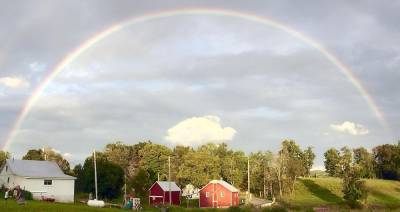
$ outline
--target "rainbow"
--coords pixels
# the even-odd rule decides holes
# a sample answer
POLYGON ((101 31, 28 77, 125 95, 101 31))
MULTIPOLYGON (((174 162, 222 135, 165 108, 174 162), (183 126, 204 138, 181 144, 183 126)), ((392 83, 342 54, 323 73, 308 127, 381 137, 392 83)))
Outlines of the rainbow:
POLYGON ((86 51, 109 36, 131 25, 153 20, 175 16, 192 15, 207 15, 231 17, 237 18, 261 24, 281 30, 306 43, 317 50, 327 59, 338 68, 345 77, 349 80, 364 99, 371 110, 383 127, 387 130, 389 130, 388 125, 383 114, 371 96, 361 82, 354 75, 351 69, 339 60, 333 53, 329 52, 326 48, 316 41, 300 32, 284 24, 267 17, 232 10, 209 8, 184 8, 180 9, 177 9, 161 11, 131 18, 127 20, 113 25, 97 33, 85 41, 72 51, 67 54, 54 68, 50 73, 43 81, 40 85, 36 87, 32 94, 27 100, 20 112, 3 145, 3 150, 8 150, 11 143, 17 134, 23 122, 42 93, 49 84, 65 67, 76 59, 86 51))

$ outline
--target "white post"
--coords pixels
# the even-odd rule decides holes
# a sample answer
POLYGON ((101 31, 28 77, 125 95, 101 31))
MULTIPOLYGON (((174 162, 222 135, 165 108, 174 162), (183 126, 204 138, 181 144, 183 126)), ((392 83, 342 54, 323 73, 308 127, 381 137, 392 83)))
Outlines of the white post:
POLYGON ((97 174, 96 159, 96 153, 94 149, 93 153, 94 157, 93 161, 94 159, 94 163, 95 179, 95 194, 96 200, 98 200, 98 196, 97 183, 97 174))
POLYGON ((251 203, 250 202, 250 196, 251 198, 250 191, 250 158, 248 158, 248 189, 247 193, 248 191, 247 204, 251 203))
POLYGON ((171 178, 170 174, 171 176, 170 169, 170 155, 168 158, 168 169, 169 167, 168 173, 169 189, 169 204, 172 205, 172 201, 171 190, 171 178))

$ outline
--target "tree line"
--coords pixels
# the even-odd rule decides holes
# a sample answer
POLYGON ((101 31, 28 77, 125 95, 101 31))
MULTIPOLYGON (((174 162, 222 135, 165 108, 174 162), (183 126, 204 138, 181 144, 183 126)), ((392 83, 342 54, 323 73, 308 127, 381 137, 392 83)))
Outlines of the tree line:
MULTIPOLYGON (((311 147, 303 149, 293 140, 283 140, 279 152, 263 151, 253 152, 247 155, 243 151, 230 149, 226 143, 219 144, 209 143, 196 148, 181 146, 169 147, 148 141, 130 145, 119 142, 107 144, 104 150, 96 153, 97 158, 98 178, 99 196, 106 199, 116 198, 122 194, 124 183, 128 192, 140 197, 147 197, 148 188, 157 180, 168 180, 168 158, 171 158, 171 179, 177 183, 181 188, 190 183, 200 188, 213 179, 223 179, 243 191, 248 190, 248 162, 250 166, 250 192, 256 195, 267 198, 280 197, 294 192, 296 179, 302 176, 309 176, 315 157, 311 147)), ((77 176, 76 187, 77 192, 94 193, 94 185, 93 155, 87 157, 83 164, 78 164, 71 170, 68 162, 59 154, 49 148, 45 149, 29 150, 23 159, 28 160, 48 160, 55 161, 66 174, 77 176)), ((10 157, 9 153, 5 158, 10 157)))
POLYGON ((394 180, 400 180, 400 141, 397 145, 391 144, 385 144, 374 147, 370 153, 366 148, 362 147, 351 149, 347 147, 344 147, 339 150, 334 148, 331 148, 324 153, 325 160, 324 163, 326 171, 330 176, 339 177, 343 176, 346 172, 344 164, 350 163, 357 168, 357 174, 361 178, 374 178, 394 180))
MULTIPOLYGON (((128 193, 134 193, 137 197, 147 198, 148 189, 157 180, 168 180, 168 158, 171 158, 171 179, 176 182, 181 188, 190 183, 199 188, 203 186, 213 179, 223 179, 243 191, 248 189, 247 165, 250 164, 250 191, 255 195, 266 198, 280 198, 294 193, 297 177, 310 177, 310 170, 314 164, 315 155, 311 147, 302 148, 293 140, 284 140, 278 152, 264 151, 253 152, 246 155, 243 151, 230 149, 226 143, 219 144, 209 143, 196 148, 181 146, 169 147, 148 141, 131 145, 118 142, 107 144, 102 151, 97 152, 97 161, 99 186, 99 194, 101 198, 111 199, 120 196, 125 188, 128 193), (123 188, 124 184, 128 185, 123 188)), ((324 163, 327 174, 333 177, 340 177, 343 181, 343 187, 344 199, 354 204, 359 200, 365 199, 367 195, 363 178, 375 178, 400 180, 400 141, 397 145, 385 144, 374 147, 371 152, 362 147, 352 149, 345 147, 340 149, 330 148, 324 154, 324 163)), ((49 148, 42 149, 31 149, 21 158, 25 160, 47 160, 54 161, 59 165, 63 172, 77 177, 76 188, 77 192, 94 193, 94 182, 93 155, 88 156, 83 164, 78 164, 71 170, 69 162, 58 153, 49 148)), ((11 153, 0 151, 0 163, 11 157, 11 153)))
POLYGON ((324 153, 325 161, 324 160, 326 172, 331 176, 342 178, 342 191, 344 195, 343 197, 351 207, 357 207, 361 205, 360 201, 366 201, 368 194, 365 182, 362 178, 375 178, 395 180, 400 180, 400 141, 397 145, 385 144, 374 147, 371 153, 363 147, 351 149, 347 147, 344 147, 339 150, 331 148, 324 153))

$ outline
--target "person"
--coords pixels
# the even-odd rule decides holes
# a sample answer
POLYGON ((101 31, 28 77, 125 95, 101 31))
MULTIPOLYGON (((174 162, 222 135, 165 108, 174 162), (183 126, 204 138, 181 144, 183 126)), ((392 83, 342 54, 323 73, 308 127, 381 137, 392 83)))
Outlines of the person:
POLYGON ((4 197, 5 201, 7 201, 9 197, 9 190, 10 189, 6 188, 4 197))
POLYGON ((15 187, 13 190, 13 198, 16 198, 17 194, 17 189, 15 187))
POLYGON ((132 209, 133 205, 133 202, 131 198, 130 197, 127 203, 123 208, 126 209, 132 209))
POLYGON ((21 205, 24 204, 25 204, 24 194, 22 189, 21 189, 19 185, 16 187, 17 192, 16 199, 17 203, 21 205))

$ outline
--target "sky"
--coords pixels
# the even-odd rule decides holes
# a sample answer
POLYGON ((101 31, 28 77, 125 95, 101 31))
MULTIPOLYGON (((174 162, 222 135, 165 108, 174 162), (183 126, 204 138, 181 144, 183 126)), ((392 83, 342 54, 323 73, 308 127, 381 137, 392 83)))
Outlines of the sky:
POLYGON ((369 149, 384 143, 396 143, 400 138, 400 12, 400 1, 309 1, 305 2, 287 1, 112 1, 32 1, 22 2, 2 1, 0 11, 0 143, 3 147, 16 121, 34 91, 64 58, 88 39, 115 24, 137 17, 168 10, 195 8, 209 8, 234 11, 275 20, 317 42, 348 67, 365 88, 384 116, 385 127, 357 89, 341 70, 312 45, 278 28, 238 17, 204 14, 183 14, 160 18, 129 25, 96 43, 66 65, 56 77, 47 85, 17 129, 8 149, 14 157, 19 158, 32 148, 51 147, 63 154, 72 164, 81 163, 93 149, 102 150, 107 143, 119 141, 130 144, 148 140, 172 147, 176 145, 197 146, 210 142, 226 142, 232 149, 250 152, 271 150, 277 152, 283 139, 293 139, 303 148, 312 146, 316 154, 315 168, 323 168, 323 154, 328 148, 355 147, 363 146, 369 149))

